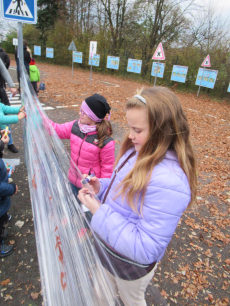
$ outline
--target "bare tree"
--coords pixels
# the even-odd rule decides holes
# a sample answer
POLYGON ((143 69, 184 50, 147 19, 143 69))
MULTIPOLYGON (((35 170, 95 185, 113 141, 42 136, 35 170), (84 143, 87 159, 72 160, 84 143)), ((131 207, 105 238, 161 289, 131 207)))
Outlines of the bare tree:
POLYGON ((111 52, 115 55, 117 55, 125 39, 125 32, 127 28, 127 24, 132 22, 132 14, 131 14, 133 7, 133 2, 130 0, 101 0, 102 8, 101 12, 104 14, 104 19, 106 23, 108 23, 110 35, 111 35, 111 52))
POLYGON ((209 53, 213 49, 221 45, 223 41, 229 36, 229 30, 230 28, 229 19, 223 20, 221 13, 213 4, 211 1, 204 9, 202 12, 196 13, 191 24, 191 31, 189 37, 188 35, 189 41, 189 46, 199 46, 201 53, 209 53))
POLYGON ((154 49, 160 42, 164 43, 166 47, 173 42, 179 41, 180 33, 184 31, 188 24, 188 20, 186 16, 194 7, 194 0, 147 0, 149 1, 141 0, 137 0, 135 3, 135 9, 142 12, 139 23, 141 30, 141 36, 140 38, 142 46, 143 71, 144 75, 146 73, 147 65, 151 58, 153 54, 154 49))

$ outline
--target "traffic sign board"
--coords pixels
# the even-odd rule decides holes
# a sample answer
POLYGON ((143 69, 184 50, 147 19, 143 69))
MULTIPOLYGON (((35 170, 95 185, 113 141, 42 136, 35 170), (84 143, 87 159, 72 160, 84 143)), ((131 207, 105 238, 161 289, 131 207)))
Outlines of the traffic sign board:
POLYGON ((157 60, 165 60, 165 56, 163 48, 162 43, 160 43, 157 48, 152 58, 152 59, 157 60))
POLYGON ((89 55, 91 55, 88 57, 92 58, 94 58, 92 57, 96 54, 97 50, 97 41, 90 41, 90 51, 89 55))
POLYGON ((12 20, 25 23, 33 23, 33 24, 37 23, 37 0, 2 0, 2 8, 1 6, 2 12, 2 18, 8 20, 12 20))
POLYGON ((18 46, 18 39, 17 38, 13 38, 13 45, 18 46))
POLYGON ((77 49, 74 43, 74 41, 72 41, 68 49, 68 50, 77 51, 77 49))
POLYGON ((210 56, 208 55, 203 62, 201 66, 206 67, 211 67, 211 65, 210 56))

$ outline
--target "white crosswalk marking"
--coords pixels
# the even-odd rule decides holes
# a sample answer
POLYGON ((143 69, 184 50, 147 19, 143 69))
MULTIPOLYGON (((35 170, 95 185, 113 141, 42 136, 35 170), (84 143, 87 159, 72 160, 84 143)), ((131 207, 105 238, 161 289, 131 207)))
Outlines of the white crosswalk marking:
POLYGON ((52 110, 56 108, 50 107, 43 107, 43 110, 52 110))
MULTIPOLYGON (((43 110, 53 110, 58 109, 72 107, 70 106, 74 107, 78 107, 79 105, 77 104, 68 106, 64 105, 52 107, 50 106, 45 106, 45 104, 43 103, 41 103, 43 110)), ((10 103, 13 105, 11 106, 18 107, 22 105, 18 103, 21 103, 20 94, 16 94, 13 98, 12 96, 10 103)), ((6 91, 7 93, 9 99, 10 97, 11 92, 9 90, 6 91)), ((15 83, 16 86, 19 83, 15 83)))
MULTIPOLYGON (((16 100, 18 101, 10 101, 10 104, 15 104, 21 103, 21 100, 16 100)), ((16 105, 14 105, 14 106, 15 106, 16 105)))
MULTIPOLYGON (((18 100, 19 100, 19 97, 13 97, 12 96, 11 101, 18 100)), ((8 98, 9 98, 9 97, 8 96, 8 98)))

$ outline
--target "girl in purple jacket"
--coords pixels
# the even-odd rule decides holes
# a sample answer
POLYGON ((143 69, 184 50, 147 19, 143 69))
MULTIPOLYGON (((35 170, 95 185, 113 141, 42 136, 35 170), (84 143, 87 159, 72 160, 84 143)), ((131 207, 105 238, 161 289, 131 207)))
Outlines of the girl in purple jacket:
POLYGON ((92 178, 90 183, 102 203, 98 203, 86 187, 79 191, 78 199, 89 208, 93 215, 91 225, 98 238, 96 246, 102 265, 115 296, 119 293, 121 298, 126 306, 132 305, 145 306, 145 290, 154 274, 157 264, 163 256, 176 228, 181 216, 185 209, 195 201, 197 181, 196 172, 196 162, 191 142, 188 122, 177 96, 167 88, 161 86, 142 90, 136 95, 128 100, 126 106, 126 115, 129 128, 129 132, 122 145, 112 178, 102 179, 92 178))

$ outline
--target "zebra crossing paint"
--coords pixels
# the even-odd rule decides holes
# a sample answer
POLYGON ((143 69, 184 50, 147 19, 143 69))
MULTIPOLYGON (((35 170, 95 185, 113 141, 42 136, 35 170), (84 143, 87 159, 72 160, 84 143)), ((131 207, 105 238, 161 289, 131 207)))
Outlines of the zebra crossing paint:
MULTIPOLYGON (((78 104, 66 106, 67 105, 53 106, 55 107, 51 106, 46 106, 46 104, 42 103, 41 104, 41 105, 44 111, 45 110, 52 110, 65 108, 72 107, 76 107, 80 106, 78 104)), ((16 94, 15 96, 11 98, 10 103, 12 106, 16 107, 20 107, 21 105, 21 103, 20 94, 16 94)), ((11 92, 8 90, 6 90, 6 91, 8 98, 10 98, 11 92)), ((18 83, 15 83, 15 85, 18 85, 18 83)))

